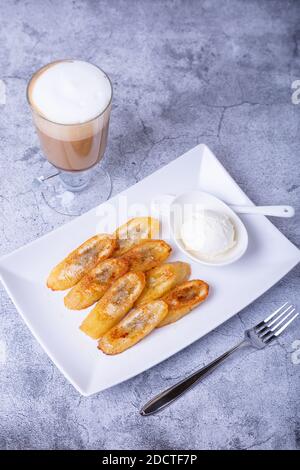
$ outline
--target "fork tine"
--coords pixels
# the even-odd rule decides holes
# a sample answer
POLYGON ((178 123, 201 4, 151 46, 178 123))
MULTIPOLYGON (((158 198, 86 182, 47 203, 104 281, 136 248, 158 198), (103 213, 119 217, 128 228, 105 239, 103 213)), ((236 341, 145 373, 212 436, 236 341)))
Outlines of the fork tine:
POLYGON ((257 324, 254 328, 257 333, 263 333, 270 326, 289 310, 292 306, 291 304, 282 312, 281 311, 288 303, 289 302, 285 302, 282 306, 277 309, 269 316, 264 320, 257 324), (272 322, 268 323, 272 318, 274 318, 272 322), (276 315, 280 312, 281 312, 279 315, 276 315))
MULTIPOLYGON (((284 311, 274 318, 273 319, 270 323, 268 321, 268 326, 270 327, 275 323, 277 323, 280 318, 287 312, 288 312, 288 316, 289 315, 295 311, 295 308, 293 308, 293 305, 289 305, 284 311), (289 309, 292 308, 292 310, 289 309)), ((278 323, 277 326, 281 323, 282 323, 282 321, 278 323)), ((285 315, 284 320, 286 317, 285 315)))
POLYGON ((289 313, 280 323, 280 324, 285 321, 286 321, 282 326, 282 327, 278 329, 279 324, 278 326, 277 324, 274 328, 269 328, 265 331, 263 335, 260 336, 260 339, 266 344, 270 343, 273 340, 283 332, 289 325, 293 321, 300 315, 297 312, 294 316, 287 321, 286 320, 290 315, 289 313))
POLYGON ((265 323, 272 319, 276 314, 280 312, 281 309, 285 307, 288 303, 289 302, 285 302, 285 303, 269 316, 264 320, 265 323))
POLYGON ((274 324, 271 329, 270 327, 269 330, 274 332, 275 331, 276 331, 281 324, 285 322, 286 322, 286 321, 292 314, 295 310, 296 309, 292 309, 292 311, 291 311, 284 316, 279 322, 274 324))
MULTIPOLYGON (((294 309, 288 313, 277 323, 271 328, 271 324, 265 326, 265 328, 264 328, 258 332, 259 337, 264 340, 269 336, 267 335, 273 334, 278 328, 281 324, 287 320, 294 311, 296 309, 294 309)), ((277 322, 277 318, 271 323, 277 322)))
POLYGON ((296 313, 293 317, 288 320, 280 329, 274 332, 274 334, 276 337, 280 335, 299 315, 299 313, 296 313))

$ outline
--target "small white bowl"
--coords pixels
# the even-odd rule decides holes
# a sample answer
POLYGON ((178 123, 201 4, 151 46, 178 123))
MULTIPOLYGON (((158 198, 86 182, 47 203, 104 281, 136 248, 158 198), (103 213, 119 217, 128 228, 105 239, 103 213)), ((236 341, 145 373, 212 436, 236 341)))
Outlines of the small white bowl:
POLYGON ((190 258, 198 263, 211 266, 222 266, 227 265, 236 261, 245 253, 248 245, 248 233, 243 223, 236 213, 221 200, 211 194, 199 191, 192 191, 174 197, 170 205, 170 227, 172 235, 179 249, 190 258), (225 253, 211 260, 203 259, 195 252, 186 249, 181 238, 180 231, 184 217, 198 211, 203 209, 215 211, 228 216, 233 224, 235 229, 235 236, 236 242, 234 246, 225 253))

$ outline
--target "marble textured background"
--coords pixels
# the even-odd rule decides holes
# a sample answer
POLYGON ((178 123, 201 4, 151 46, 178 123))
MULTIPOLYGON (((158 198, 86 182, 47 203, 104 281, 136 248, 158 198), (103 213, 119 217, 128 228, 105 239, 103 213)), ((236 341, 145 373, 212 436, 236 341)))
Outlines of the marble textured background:
MULTIPOLYGON (((201 142, 207 143, 241 186, 256 203, 289 203, 299 209, 300 106, 291 103, 291 83, 300 77, 300 1, 228 1, 146 1, 67 1, 9 0, 0 4, 0 77, 6 85, 7 103, 0 106, 0 254, 6 253, 46 233, 69 220, 51 211, 30 188, 31 179, 40 173, 43 160, 25 99, 26 83, 32 72, 42 65, 57 58, 78 57, 99 64, 112 77, 115 91, 109 142, 105 163, 113 178, 114 195, 201 142)), ((292 363, 293 340, 300 339, 300 323, 265 351, 242 353, 163 413, 146 419, 139 416, 138 410, 141 404, 155 393, 233 345, 240 337, 244 329, 263 317, 265 312, 284 300, 299 302, 299 266, 252 305, 205 338, 151 370, 121 385, 89 398, 81 397, 53 365, 22 321, 4 290, 0 288, 1 317, 0 326, 0 448, 9 449, 53 448, 118 449, 300 449, 300 366, 292 363)), ((299 245, 299 219, 273 221, 292 242, 299 245)))

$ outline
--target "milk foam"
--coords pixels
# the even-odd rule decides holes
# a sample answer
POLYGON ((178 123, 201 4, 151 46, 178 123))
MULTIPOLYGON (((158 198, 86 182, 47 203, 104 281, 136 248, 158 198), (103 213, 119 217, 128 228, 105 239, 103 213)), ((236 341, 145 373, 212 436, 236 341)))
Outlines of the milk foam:
POLYGON ((94 118, 103 112, 109 104, 112 93, 111 85, 106 75, 99 69, 93 65, 83 61, 63 61, 52 64, 48 67, 38 76, 33 84, 31 91, 31 102, 38 112, 51 121, 62 124, 78 124, 86 122, 94 118))

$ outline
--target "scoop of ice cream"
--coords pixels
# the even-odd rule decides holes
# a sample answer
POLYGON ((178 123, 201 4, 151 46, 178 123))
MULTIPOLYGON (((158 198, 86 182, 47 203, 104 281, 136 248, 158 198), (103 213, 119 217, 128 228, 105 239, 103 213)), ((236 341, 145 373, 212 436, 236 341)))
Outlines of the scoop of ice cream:
POLYGON ((203 210, 203 211, 196 213, 182 223, 181 234, 182 240, 187 250, 197 251, 200 256, 209 259, 213 258, 224 253, 234 246, 235 242, 235 230, 233 224, 228 216, 211 210, 203 210))

